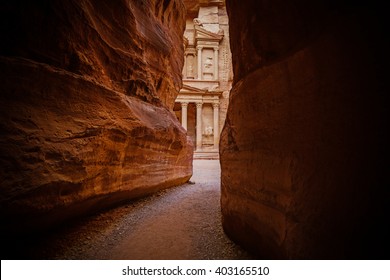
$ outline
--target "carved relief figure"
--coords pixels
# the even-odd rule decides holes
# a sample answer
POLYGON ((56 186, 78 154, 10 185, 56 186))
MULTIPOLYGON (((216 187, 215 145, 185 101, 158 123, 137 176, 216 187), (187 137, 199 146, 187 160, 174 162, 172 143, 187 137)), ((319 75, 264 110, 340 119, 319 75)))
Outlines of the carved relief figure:
POLYGON ((211 69, 213 65, 212 58, 213 57, 207 57, 204 63, 204 72, 212 72, 211 69))
POLYGON ((193 77, 194 76, 193 71, 193 65, 191 62, 188 66, 188 77, 193 77))
POLYGON ((207 136, 209 136, 213 135, 213 128, 211 126, 207 126, 205 129, 205 133, 203 133, 207 136))

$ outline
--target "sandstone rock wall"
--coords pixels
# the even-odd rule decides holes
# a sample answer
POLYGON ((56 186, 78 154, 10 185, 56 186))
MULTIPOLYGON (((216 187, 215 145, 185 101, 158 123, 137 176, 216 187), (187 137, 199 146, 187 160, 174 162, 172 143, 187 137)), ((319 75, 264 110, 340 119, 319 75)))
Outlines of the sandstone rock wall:
POLYGON ((388 138, 386 131, 388 115, 386 66, 388 41, 384 29, 385 16, 375 1, 363 6, 349 5, 334 1, 264 1, 252 0, 243 2, 228 0, 227 4, 233 57, 234 85, 231 94, 227 118, 221 137, 220 150, 222 173, 222 202, 223 222, 225 230, 232 238, 264 258, 380 258, 388 255, 388 231, 385 224, 389 196, 386 171, 388 156, 388 138))
POLYGON ((181 184, 187 181, 192 173, 192 158, 193 146, 172 112, 175 99, 181 86, 181 71, 183 63, 183 40, 185 9, 181 1, 120 1, 24 1, 20 0, 1 5, 1 29, 0 66, 1 106, 0 171, 1 185, 0 194, 2 229, 11 232, 48 226, 56 222, 164 188, 181 184))

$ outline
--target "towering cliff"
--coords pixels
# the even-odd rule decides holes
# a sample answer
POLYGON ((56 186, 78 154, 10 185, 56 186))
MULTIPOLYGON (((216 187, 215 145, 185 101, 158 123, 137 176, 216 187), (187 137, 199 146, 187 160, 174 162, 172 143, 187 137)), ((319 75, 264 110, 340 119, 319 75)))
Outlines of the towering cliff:
POLYGON ((386 17, 375 1, 363 6, 356 3, 352 5, 335 1, 310 1, 302 0, 280 1, 267 1, 249 0, 244 2, 228 0, 227 4, 233 57, 234 83, 231 94, 227 118, 221 137, 220 150, 222 173, 222 207, 224 228, 233 239, 265 258, 378 258, 389 254, 384 245, 389 245, 385 222, 389 194, 387 183, 388 137, 385 132, 388 125, 388 100, 387 73, 388 41, 384 26, 386 17))
POLYGON ((0 172, 1 184, 0 193, 2 228, 10 232, 47 226, 64 219, 158 190, 187 182, 192 173, 192 145, 172 111, 175 99, 181 86, 181 73, 183 62, 183 35, 185 24, 185 8, 181 1, 171 0, 126 1, 122 0, 108 1, 73 0, 69 1, 33 1, 17 0, 1 4, 0 86, 1 90, 0 137, 0 172))

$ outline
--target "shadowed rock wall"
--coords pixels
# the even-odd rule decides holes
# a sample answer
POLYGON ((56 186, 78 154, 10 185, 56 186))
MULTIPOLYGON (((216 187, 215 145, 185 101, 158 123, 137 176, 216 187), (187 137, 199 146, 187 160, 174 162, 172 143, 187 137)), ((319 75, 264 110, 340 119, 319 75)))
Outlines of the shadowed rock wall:
POLYGON ((385 225, 388 201, 388 138, 387 134, 388 118, 387 56, 389 44, 384 28, 385 16, 375 1, 363 6, 346 4, 335 1, 265 1, 251 0, 243 2, 227 0, 233 58, 234 80, 226 122, 221 136, 220 153, 222 172, 222 208, 224 229, 234 239, 264 258, 379 258, 388 256, 388 231, 385 225))
POLYGON ((19 1, 1 4, 0 84, 1 88, 0 137, 0 170, 1 186, 0 193, 2 228, 11 232, 23 229, 36 229, 75 216, 164 188, 182 184, 192 176, 192 144, 172 112, 175 99, 181 86, 181 73, 183 62, 183 48, 182 37, 185 25, 185 9, 181 1, 120 1, 19 1))

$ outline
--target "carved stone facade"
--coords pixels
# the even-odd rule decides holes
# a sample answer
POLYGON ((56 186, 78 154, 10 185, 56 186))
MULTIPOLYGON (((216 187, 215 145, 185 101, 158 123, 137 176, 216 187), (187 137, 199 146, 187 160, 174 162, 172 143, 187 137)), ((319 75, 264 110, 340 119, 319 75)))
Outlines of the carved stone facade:
POLYGON ((181 122, 183 127, 187 130, 189 137, 196 143, 195 158, 218 158, 219 137, 226 117, 226 113, 229 99, 229 92, 231 88, 233 76, 232 72, 229 36, 228 17, 224 1, 213 1, 201 1, 197 13, 193 11, 188 13, 186 23, 186 28, 184 36, 185 50, 185 63, 183 69, 183 87, 177 97, 174 110, 177 117, 181 122))

